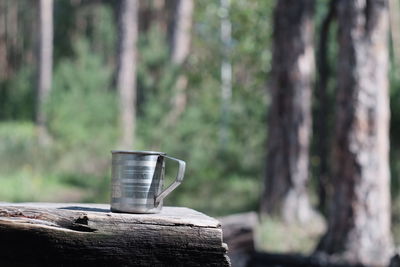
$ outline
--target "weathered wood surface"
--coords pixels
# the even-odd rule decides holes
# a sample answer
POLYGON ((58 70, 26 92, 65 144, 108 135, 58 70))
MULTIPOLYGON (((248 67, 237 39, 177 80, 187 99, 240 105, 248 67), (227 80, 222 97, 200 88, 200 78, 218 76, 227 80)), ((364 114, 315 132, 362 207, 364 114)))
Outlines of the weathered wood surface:
POLYGON ((121 266, 229 266, 229 260, 226 254, 226 245, 222 243, 222 232, 220 223, 216 220, 203 214, 187 208, 164 207, 160 214, 133 214, 111 213, 108 205, 98 204, 86 204, 24 203, 19 204, 9 203, 0 203, 0 266, 9 265, 28 265, 53 266, 57 265, 68 266, 72 265, 121 266))

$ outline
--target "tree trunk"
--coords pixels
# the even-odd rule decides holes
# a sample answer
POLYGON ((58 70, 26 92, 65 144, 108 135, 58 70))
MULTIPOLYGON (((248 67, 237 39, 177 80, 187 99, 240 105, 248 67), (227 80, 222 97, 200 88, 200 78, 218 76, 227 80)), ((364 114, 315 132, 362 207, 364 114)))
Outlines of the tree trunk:
POLYGON ((178 0, 176 9, 175 14, 175 21, 173 33, 173 38, 171 50, 171 59, 172 63, 178 65, 182 65, 185 61, 189 53, 191 40, 191 36, 192 18, 194 6, 193 0, 178 0))
POLYGON ((203 214, 187 208, 169 207, 164 207, 160 214, 132 214, 110 213, 109 205, 93 204, 22 203, 18 204, 0 203, 0 249, 1 253, 0 266, 229 266, 229 260, 226 255, 226 246, 222 241, 222 230, 218 221, 203 214))
POLYGON ((168 25, 166 17, 167 13, 166 9, 166 5, 165 0, 153 0, 153 13, 152 17, 156 26, 158 29, 160 33, 166 33, 167 31, 167 27, 168 25))
POLYGON ((38 134, 39 142, 46 145, 50 140, 50 138, 47 129, 47 118, 45 110, 45 105, 50 93, 52 84, 53 42, 53 0, 39 0, 39 15, 40 21, 39 30, 40 28, 39 37, 38 61, 37 94, 37 102, 36 121, 38 129, 38 134))
POLYGON ((320 242, 318 250, 352 261, 370 265, 382 265, 388 263, 392 249, 392 242, 390 230, 390 213, 389 166, 388 162, 389 140, 388 128, 389 124, 388 73, 388 0, 342 0, 338 2, 339 51, 336 121, 333 156, 334 194, 329 219, 327 232, 320 242))
POLYGON ((8 54, 6 38, 7 38, 6 33, 6 8, 7 2, 4 0, 0 0, 0 79, 2 80, 7 78, 8 76, 8 54))
POLYGON ((220 39, 222 46, 222 59, 220 71, 221 83, 221 119, 219 133, 220 145, 223 150, 226 146, 229 140, 229 130, 230 112, 232 93, 232 75, 231 52, 232 39, 231 35, 232 27, 229 15, 230 13, 230 0, 220 0, 220 39))
MULTIPOLYGON (((193 0, 178 0, 175 12, 173 35, 171 47, 171 61, 173 65, 181 70, 184 65, 189 54, 191 41, 191 33, 194 4, 193 0)), ((171 111, 167 117, 167 124, 174 124, 182 113, 183 113, 186 107, 187 99, 186 86, 187 88, 187 77, 181 73, 178 76, 174 91, 176 92, 173 101, 173 106, 171 111)))
POLYGON ((398 0, 389 0, 390 22, 390 32, 392 44, 393 54, 394 58, 393 62, 394 62, 396 67, 400 69, 400 14, 399 16, 400 9, 400 5, 398 0))
MULTIPOLYGON (((18 16, 18 1, 8 1, 7 6, 7 14, 6 18, 7 18, 6 22, 7 36, 8 47, 9 47, 13 50, 18 51, 18 21, 19 23, 18 16)), ((15 62, 15 59, 10 60, 15 62)))
POLYGON ((274 21, 273 57, 270 88, 271 100, 268 122, 267 165, 264 190, 261 201, 261 213, 280 214, 287 222, 304 222, 311 218, 314 213, 309 202, 306 189, 309 173, 308 169, 309 161, 309 141, 311 125, 311 83, 314 67, 313 44, 313 20, 314 0, 301 0, 295 1, 279 0, 275 9, 274 21))
POLYGON ((136 119, 136 72, 137 50, 136 46, 138 31, 138 4, 137 0, 122 0, 120 5, 119 22, 119 49, 118 62, 117 83, 117 87, 119 95, 120 121, 121 135, 120 144, 122 148, 131 149, 134 143, 134 139, 136 119))
POLYGON ((328 57, 330 40, 329 35, 332 23, 334 21, 336 14, 336 0, 330 0, 329 9, 322 22, 318 44, 317 59, 317 69, 318 77, 315 90, 315 101, 317 107, 314 112, 315 116, 314 136, 315 140, 315 150, 319 160, 319 163, 316 171, 316 175, 318 182, 318 209, 325 215, 327 211, 327 200, 331 194, 330 165, 330 146, 332 136, 329 131, 329 127, 333 118, 331 114, 332 110, 332 98, 329 93, 329 82, 331 78, 331 66, 328 57))

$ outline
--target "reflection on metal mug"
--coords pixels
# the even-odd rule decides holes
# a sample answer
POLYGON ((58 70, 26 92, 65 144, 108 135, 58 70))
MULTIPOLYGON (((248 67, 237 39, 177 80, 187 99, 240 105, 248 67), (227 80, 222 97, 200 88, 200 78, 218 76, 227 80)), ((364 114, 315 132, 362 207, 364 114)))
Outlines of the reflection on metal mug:
POLYGON ((180 184, 183 179, 186 165, 184 161, 167 156, 166 153, 150 151, 112 151, 112 184, 111 211, 116 212, 139 213, 159 213, 163 205, 163 199, 180 184), (170 186, 163 190, 164 177, 165 173, 165 162, 167 158, 178 162, 179 167, 176 179, 170 186))

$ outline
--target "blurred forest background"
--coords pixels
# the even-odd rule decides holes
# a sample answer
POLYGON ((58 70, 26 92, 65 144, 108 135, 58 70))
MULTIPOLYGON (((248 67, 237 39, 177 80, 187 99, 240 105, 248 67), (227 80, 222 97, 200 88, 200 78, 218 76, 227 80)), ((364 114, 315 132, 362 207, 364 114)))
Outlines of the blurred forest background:
MULTIPOLYGON (((110 195, 110 151, 116 148, 163 151, 187 162, 187 170, 183 184, 167 198, 166 205, 187 206, 215 216, 260 209, 260 201, 267 169, 267 136, 272 133, 267 122, 271 105, 271 95, 268 89, 273 81, 273 33, 275 1, 245 0, 198 1, 186 0, 119 1, 103 0, 58 0, 54 1, 0 0, 0 201, 108 202, 110 195)), ((312 17, 315 33, 309 33, 312 38, 317 66, 312 75, 312 97, 310 101, 314 121, 309 156, 305 173, 309 179, 306 193, 312 206, 324 215, 328 215, 327 202, 332 190, 333 182, 328 179, 331 166, 330 156, 333 139, 338 49, 337 34, 338 22, 334 20, 336 1, 316 0, 312 17)), ((396 244, 400 243, 400 141, 395 137, 400 135, 400 66, 396 60, 396 47, 392 41, 388 47, 390 54, 390 157, 392 216, 392 228, 396 244)), ((296 250, 302 252, 312 251, 322 228, 312 227, 308 230, 297 226, 287 229, 277 217, 264 223, 261 238, 267 241, 264 248, 279 251, 296 250)), ((400 29, 392 25, 392 40, 399 39, 400 29)), ((172 178, 175 169, 168 170, 172 178)))
MULTIPOLYGON (((232 94, 226 108, 222 110, 220 69, 224 54, 220 39, 221 8, 219 1, 198 2, 193 9, 193 31, 188 33, 191 40, 190 51, 176 60, 172 59, 172 38, 176 16, 174 12, 176 1, 140 1, 138 9, 137 70, 136 131, 132 146, 124 149, 165 151, 169 154, 186 160, 188 165, 185 182, 168 199, 168 204, 189 206, 216 215, 257 208, 259 196, 265 150, 267 95, 265 87, 270 63, 271 14, 273 3, 258 1, 231 1, 230 20, 234 23, 228 56, 233 67, 232 82, 232 94), (185 75, 187 104, 176 119, 170 118, 177 95, 175 88, 179 75, 185 75)), ((46 126, 51 142, 38 142, 36 124, 38 84, 39 17, 38 1, 1 1, 0 18, 1 36, 0 51, 1 75, 0 148, 1 158, 0 199, 10 201, 31 201, 35 200, 108 202, 109 196, 111 150, 119 147, 119 138, 122 134, 119 125, 119 108, 116 74, 118 62, 118 1, 92 1, 60 0, 54 1, 54 36, 52 85, 44 109, 47 119, 46 126)))

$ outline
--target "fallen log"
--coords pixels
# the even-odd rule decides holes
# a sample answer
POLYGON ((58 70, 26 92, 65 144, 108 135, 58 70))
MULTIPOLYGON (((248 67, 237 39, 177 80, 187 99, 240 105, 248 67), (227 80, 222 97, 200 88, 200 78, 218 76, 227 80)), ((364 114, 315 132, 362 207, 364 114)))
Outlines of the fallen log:
POLYGON ((228 244, 229 249, 228 251, 228 255, 231 261, 233 267, 243 267, 247 266, 248 262, 255 251, 255 244, 254 240, 255 230, 257 226, 258 222, 258 215, 254 212, 243 213, 235 214, 219 218, 220 223, 221 222, 223 233, 223 238, 224 242, 228 244))
POLYGON ((30 265, 45 266, 76 266, 81 265, 112 266, 229 266, 229 260, 226 254, 227 247, 222 242, 222 230, 218 221, 199 212, 186 208, 164 207, 160 214, 133 214, 111 213, 108 205, 96 204, 87 204, 27 203, 16 204, 6 203, 0 203, 0 266, 30 265))

